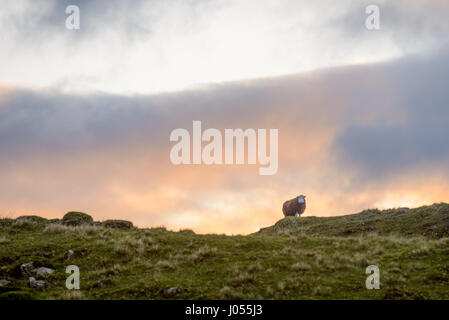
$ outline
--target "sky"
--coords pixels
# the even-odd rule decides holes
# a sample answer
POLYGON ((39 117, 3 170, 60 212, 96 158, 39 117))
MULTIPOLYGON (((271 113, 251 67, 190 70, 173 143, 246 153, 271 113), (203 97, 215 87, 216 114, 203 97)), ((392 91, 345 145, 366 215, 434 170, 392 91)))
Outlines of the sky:
POLYGON ((305 216, 330 216, 354 213, 369 208, 411 207, 449 201, 449 19, 449 3, 445 1, 351 1, 225 0, 83 1, 0 1, 0 216, 39 215, 55 219, 72 210, 87 212, 97 219, 127 219, 142 227, 166 226, 170 230, 191 229, 199 233, 248 234, 282 219, 282 202, 301 194, 308 196, 305 216), (259 165, 174 165, 170 160, 170 133, 178 127, 192 131, 193 120, 200 120, 204 129, 251 128, 279 129, 278 171, 275 175, 261 176, 258 172, 259 165), (80 30, 67 30, 65 8, 72 3, 80 7, 80 30), (367 30, 365 6, 376 4, 380 10, 380 30, 367 30))

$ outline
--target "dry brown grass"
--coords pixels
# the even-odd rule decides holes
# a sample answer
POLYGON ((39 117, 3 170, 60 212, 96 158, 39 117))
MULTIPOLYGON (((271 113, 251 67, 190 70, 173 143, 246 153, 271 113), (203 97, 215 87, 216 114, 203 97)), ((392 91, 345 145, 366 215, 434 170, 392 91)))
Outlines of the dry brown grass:
POLYGON ((317 285, 313 290, 313 294, 316 296, 327 297, 331 295, 332 293, 332 288, 327 286, 319 285, 317 285))
POLYGON ((96 277, 105 278, 109 278, 113 276, 117 276, 121 274, 122 269, 121 265, 117 264, 113 264, 108 267, 104 267, 94 271, 92 272, 94 273, 96 277))
POLYGON ((0 244, 5 244, 9 242, 9 240, 6 236, 2 235, 0 237, 0 244))
POLYGON ((224 286, 220 291, 219 293, 222 299, 243 299, 244 297, 244 295, 235 289, 228 286, 224 286))
POLYGON ((312 267, 311 265, 305 262, 297 262, 291 266, 291 269, 294 271, 306 271, 311 269, 312 267))
POLYGON ((175 269, 176 265, 176 262, 171 260, 160 260, 155 264, 156 269, 163 270, 171 270, 175 269))
POLYGON ((127 257, 131 256, 133 252, 132 251, 126 244, 120 243, 118 244, 116 244, 114 248, 114 252, 119 256, 122 256, 127 257))
POLYGON ((15 221, 11 224, 16 227, 21 227, 28 226, 34 224, 34 222, 29 219, 25 218, 21 218, 23 219, 13 220, 15 221))
POLYGON ((202 261, 207 258, 211 257, 216 256, 218 250, 215 248, 211 248, 207 245, 205 245, 186 257, 186 261, 192 263, 197 263, 202 261))
POLYGON ((82 292, 78 290, 72 290, 62 295, 62 299, 65 300, 83 300, 84 298, 84 296, 82 292))
POLYGON ((53 223, 48 225, 44 228, 43 232, 49 234, 71 233, 75 233, 83 236, 88 235, 92 235, 99 234, 103 229, 104 231, 103 227, 98 226, 94 225, 88 225, 88 224, 77 226, 68 226, 56 223, 53 223))
POLYGON ((248 267, 248 271, 251 272, 261 271, 265 269, 260 262, 255 262, 257 263, 252 264, 248 267))

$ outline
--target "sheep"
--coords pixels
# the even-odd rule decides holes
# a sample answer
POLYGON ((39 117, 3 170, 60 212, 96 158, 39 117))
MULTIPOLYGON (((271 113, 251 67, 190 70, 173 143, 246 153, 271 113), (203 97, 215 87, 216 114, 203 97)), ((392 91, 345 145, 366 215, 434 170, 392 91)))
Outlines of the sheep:
POLYGON ((300 196, 294 198, 290 200, 285 201, 282 209, 284 216, 301 216, 304 212, 306 208, 305 196, 304 195, 300 195, 300 196))

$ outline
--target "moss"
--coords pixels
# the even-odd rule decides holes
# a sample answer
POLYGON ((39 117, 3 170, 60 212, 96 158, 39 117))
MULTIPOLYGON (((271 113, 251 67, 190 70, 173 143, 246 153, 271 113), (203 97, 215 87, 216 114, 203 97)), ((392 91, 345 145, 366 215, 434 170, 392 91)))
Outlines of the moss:
POLYGON ((30 291, 26 290, 18 290, 16 291, 11 291, 5 292, 0 294, 0 300, 30 300, 34 299, 34 297, 32 293, 30 291))

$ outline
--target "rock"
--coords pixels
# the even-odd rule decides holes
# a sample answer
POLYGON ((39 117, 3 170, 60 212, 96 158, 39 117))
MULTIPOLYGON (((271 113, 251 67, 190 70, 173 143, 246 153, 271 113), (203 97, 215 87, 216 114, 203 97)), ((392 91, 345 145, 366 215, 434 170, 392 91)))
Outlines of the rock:
POLYGON ((48 223, 48 220, 44 218, 37 216, 21 216, 17 218, 16 218, 13 223, 13 226, 18 227, 24 227, 35 224, 44 224, 48 223))
POLYGON ((84 224, 90 224, 93 222, 93 218, 89 215, 85 213, 72 211, 65 214, 61 222, 63 225, 72 226, 76 226, 84 224))
POLYGON ((70 249, 69 249, 66 254, 66 258, 69 259, 72 255, 73 257, 74 251, 70 249))
POLYGON ((301 223, 297 217, 287 217, 277 222, 274 226, 274 230, 277 231, 288 229, 291 229, 301 225, 301 223))
POLYGON ((174 295, 180 292, 181 290, 177 287, 170 287, 166 289, 165 289, 164 293, 168 295, 174 295))
POLYGON ((69 226, 79 226, 86 223, 81 220, 73 219, 65 219, 67 220, 62 220, 61 223, 62 225, 69 226))
POLYGON ((54 273, 55 270, 50 268, 43 267, 39 267, 41 268, 35 269, 32 271, 37 274, 39 276, 44 277, 50 274, 54 273))
POLYGON ((47 223, 48 221, 48 219, 39 216, 33 215, 29 215, 25 216, 21 216, 15 219, 15 221, 20 223, 21 222, 38 223, 47 223))
POLYGON ((129 221, 123 220, 107 220, 102 223, 105 227, 111 228, 126 229, 130 229, 133 227, 133 223, 129 221))
POLYGON ((44 267, 34 268, 34 266, 33 262, 27 262, 29 263, 24 263, 20 265, 20 274, 23 276, 30 276, 33 274, 35 274, 39 276, 44 277, 50 274, 54 273, 55 270, 50 268, 44 267))
POLYGON ((29 263, 24 263, 20 265, 20 272, 22 276, 28 276, 32 274, 34 268, 33 263, 34 262, 27 262, 29 263))
POLYGON ((12 282, 7 280, 1 279, 0 280, 0 288, 3 288, 9 286, 11 283, 12 282))
POLYGON ((28 283, 31 288, 42 288, 46 286, 46 282, 43 280, 37 280, 33 277, 30 277, 28 283))
POLYGON ((40 223, 44 223, 48 222, 48 219, 46 218, 35 215, 28 215, 24 216, 17 217, 16 220, 25 219, 29 220, 30 221, 40 223))

